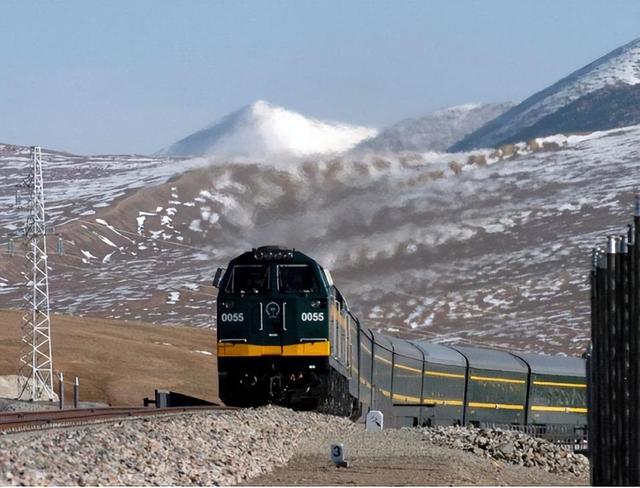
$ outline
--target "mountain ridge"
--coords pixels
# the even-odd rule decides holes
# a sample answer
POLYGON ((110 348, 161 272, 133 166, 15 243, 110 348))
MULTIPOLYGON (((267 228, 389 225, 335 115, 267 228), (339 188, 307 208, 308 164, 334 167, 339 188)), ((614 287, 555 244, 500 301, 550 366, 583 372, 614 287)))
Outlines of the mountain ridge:
POLYGON ((430 151, 445 151, 448 147, 457 142, 470 133, 515 105, 511 102, 483 104, 465 104, 441 109, 424 116, 408 118, 402 120, 381 131, 377 136, 365 140, 352 149, 352 153, 369 152, 376 152, 389 153, 405 151, 425 152, 430 151))
POLYGON ((541 119, 530 127, 524 129, 515 135, 514 139, 522 141, 559 134, 582 133, 591 133, 640 124, 640 84, 630 85, 624 84, 604 87, 580 98, 541 119))
POLYGON ((464 151, 481 147, 495 147, 503 144, 517 142, 516 134, 536 123, 540 120, 576 100, 605 87, 619 84, 634 85, 640 83, 640 37, 609 52, 544 89, 532 95, 522 102, 483 126, 449 148, 451 152, 464 151))

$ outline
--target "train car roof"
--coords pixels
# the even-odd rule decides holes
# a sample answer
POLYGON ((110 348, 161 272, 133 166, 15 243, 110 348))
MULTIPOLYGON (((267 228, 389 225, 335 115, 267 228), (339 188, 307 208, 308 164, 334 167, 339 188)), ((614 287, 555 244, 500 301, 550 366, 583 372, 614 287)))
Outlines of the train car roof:
POLYGON ((505 371, 528 374, 528 367, 526 362, 510 353, 500 351, 481 348, 477 348, 457 346, 452 346, 452 348, 458 351, 466 357, 469 362, 469 367, 480 369, 505 371))
POLYGON ((415 346, 411 342, 399 338, 391 337, 390 339, 392 343, 393 347, 394 353, 402 357, 423 361, 423 353, 415 346))
POLYGON ((466 367, 466 361, 461 353, 449 347, 424 341, 411 341, 414 345, 423 351, 427 362, 455 366, 466 367))
POLYGON ((373 334, 371 330, 367 327, 361 327, 361 334, 363 334, 367 336, 367 338, 373 340, 373 334))
POLYGON ((394 351, 391 343, 390 338, 378 332, 376 332, 370 329, 370 331, 373 337, 373 341, 376 345, 382 347, 390 352, 394 351))
POLYGON ((566 376, 585 377, 586 373, 586 362, 583 358, 572 357, 552 356, 528 353, 511 353, 515 356, 525 361, 529 364, 532 373, 559 376, 566 376))

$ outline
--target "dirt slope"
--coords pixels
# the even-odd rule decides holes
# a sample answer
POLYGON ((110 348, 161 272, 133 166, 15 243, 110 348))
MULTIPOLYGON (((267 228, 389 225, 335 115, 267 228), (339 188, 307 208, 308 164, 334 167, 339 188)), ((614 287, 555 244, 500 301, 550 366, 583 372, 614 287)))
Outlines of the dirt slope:
POLYGON ((381 454, 375 457, 364 456, 354 459, 350 468, 338 468, 331 464, 328 453, 311 456, 296 456, 290 463, 267 474, 247 481, 247 485, 260 486, 332 486, 349 485, 372 486, 555 486, 588 485, 588 478, 569 475, 560 475, 548 473, 538 468, 529 468, 500 463, 452 449, 434 448, 429 454, 413 456, 397 456, 381 454))
MULTIPOLYGON (((52 319, 52 339, 55 370, 64 372, 65 380, 72 381, 76 375, 81 379, 81 400, 105 402, 116 405, 141 405, 143 397, 152 397, 156 388, 172 390, 217 402, 217 383, 216 344, 214 331, 187 327, 161 326, 139 323, 54 315, 52 319)), ((0 310, 0 375, 16 374, 20 336, 20 311, 0 310)), ((71 394, 70 384, 67 388, 67 395, 71 394)))

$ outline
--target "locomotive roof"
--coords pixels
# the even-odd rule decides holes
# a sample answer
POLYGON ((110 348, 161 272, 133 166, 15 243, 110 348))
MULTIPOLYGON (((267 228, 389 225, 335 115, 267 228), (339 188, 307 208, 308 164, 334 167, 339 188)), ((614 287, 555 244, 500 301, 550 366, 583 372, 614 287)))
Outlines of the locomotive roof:
POLYGON ((528 369, 527 364, 521 359, 511 354, 506 352, 481 348, 464 347, 460 346, 451 347, 458 351, 468 359, 470 367, 481 369, 507 371, 528 374, 528 369))
POLYGON ((558 376, 566 376, 585 377, 586 373, 586 362, 583 358, 571 357, 551 356, 538 354, 524 353, 513 353, 513 355, 522 359, 529 364, 532 373, 537 374, 544 374, 558 376))

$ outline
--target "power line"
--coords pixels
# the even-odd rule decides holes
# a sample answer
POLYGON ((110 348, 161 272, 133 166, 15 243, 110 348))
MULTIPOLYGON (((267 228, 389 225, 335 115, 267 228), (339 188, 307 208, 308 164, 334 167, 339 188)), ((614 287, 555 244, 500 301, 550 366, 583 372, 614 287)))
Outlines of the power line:
MULTIPOLYGON (((96 268, 83 268, 69 264, 59 262, 57 265, 81 271, 87 273, 92 273, 101 275, 105 274, 113 276, 119 279, 125 279, 129 281, 137 282, 148 286, 150 283, 142 279, 119 275, 115 270, 106 270, 100 267, 96 268)), ((211 298, 215 298, 215 295, 210 294, 184 287, 168 285, 166 289, 177 291, 182 291, 211 298)))
POLYGON ((83 219, 78 219, 77 222, 81 222, 90 225, 102 228, 102 227, 106 227, 108 229, 114 229, 119 232, 137 237, 143 237, 141 238, 157 241, 162 243, 197 251, 206 253, 215 256, 215 252, 206 249, 175 242, 167 240, 161 239, 151 236, 143 235, 123 229, 114 226, 108 223, 108 226, 87 220, 83 219))
MULTIPOLYGON (((124 277, 117 271, 103 264, 97 262, 93 263, 89 262, 87 258, 76 255, 66 253, 63 255, 52 255, 51 257, 66 259, 65 258, 73 259, 80 261, 84 264, 88 264, 92 267, 85 268, 58 261, 56 264, 73 269, 84 272, 110 275, 119 279, 124 279, 141 283, 147 285, 151 284, 149 282, 138 278, 134 278, 128 275, 124 277)), ((215 296, 189 288, 173 286, 170 285, 166 288, 178 291, 184 291, 209 297, 215 296)), ((202 284, 198 284, 199 287, 210 288, 216 288, 211 285, 202 284)), ((12 254, 6 251, 0 251, 0 254, 3 254, 7 256, 13 256, 12 254)), ((128 272, 130 270, 124 270, 128 272)))
MULTIPOLYGON (((119 272, 103 264, 97 262, 91 263, 86 257, 65 253, 64 255, 60 256, 53 255, 49 257, 56 257, 73 259, 80 261, 84 264, 88 264, 92 267, 85 268, 58 261, 56 265, 65 267, 87 273, 93 273, 102 275, 106 274, 114 277, 120 279, 124 278, 130 281, 138 282, 145 285, 149 285, 149 282, 138 278, 134 278, 130 276, 123 277, 119 272)), ((182 286, 183 287, 167 285, 167 289, 177 291, 181 291, 197 295, 201 295, 210 298, 215 298, 215 295, 210 294, 197 290, 182 286)), ((211 285, 201 284, 197 284, 201 288, 216 288, 211 285)), ((13 254, 5 251, 0 251, 0 253, 9 256, 13 256, 13 254)))

